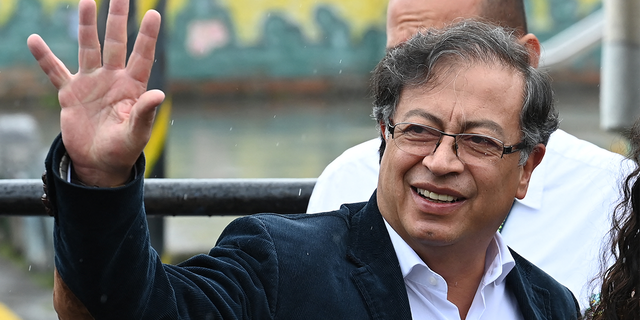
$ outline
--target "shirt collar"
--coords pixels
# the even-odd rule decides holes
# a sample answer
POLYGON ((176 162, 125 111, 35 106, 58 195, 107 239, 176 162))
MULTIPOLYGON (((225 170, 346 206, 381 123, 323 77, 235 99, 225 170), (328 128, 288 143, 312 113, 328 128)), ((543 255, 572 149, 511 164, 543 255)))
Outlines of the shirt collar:
MULTIPOLYGON (((499 284, 504 281, 509 272, 515 267, 515 261, 504 241, 499 233, 496 233, 487 250, 487 261, 485 261, 485 272, 481 286, 485 286, 493 282, 499 284)), ((415 266, 421 265, 425 267, 432 273, 436 274, 424 262, 411 247, 407 244, 391 226, 383 219, 389 234, 398 259, 403 278, 406 278, 415 266)))

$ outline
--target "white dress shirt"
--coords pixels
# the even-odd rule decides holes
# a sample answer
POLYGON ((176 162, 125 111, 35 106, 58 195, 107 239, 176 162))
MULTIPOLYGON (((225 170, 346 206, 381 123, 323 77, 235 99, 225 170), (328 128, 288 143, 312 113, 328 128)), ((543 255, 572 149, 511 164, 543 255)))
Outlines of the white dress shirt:
MULTIPOLYGON (((386 226, 398 258, 407 291, 413 320, 425 319, 446 320, 460 319, 459 311, 457 307, 447 299, 448 286, 444 278, 430 269, 416 253, 397 233, 385 220, 386 226)), ((506 287, 506 276, 515 266, 515 262, 507 247, 499 234, 496 234, 487 251, 484 275, 477 290, 470 308, 465 319, 470 320, 482 320, 507 319, 512 320, 523 319, 516 298, 506 287)))
MULTIPOLYGON (((549 274, 572 291, 577 298, 583 310, 588 306, 588 300, 592 293, 589 283, 599 272, 601 247, 611 226, 610 219, 615 205, 620 199, 620 183, 633 164, 622 156, 575 137, 561 130, 552 133, 542 163, 534 170, 526 197, 516 201, 502 231, 502 236, 508 246, 549 274)), ((349 149, 327 166, 317 181, 309 202, 308 213, 336 210, 343 203, 367 201, 377 186, 379 163, 378 151, 380 140, 376 138, 349 149)))

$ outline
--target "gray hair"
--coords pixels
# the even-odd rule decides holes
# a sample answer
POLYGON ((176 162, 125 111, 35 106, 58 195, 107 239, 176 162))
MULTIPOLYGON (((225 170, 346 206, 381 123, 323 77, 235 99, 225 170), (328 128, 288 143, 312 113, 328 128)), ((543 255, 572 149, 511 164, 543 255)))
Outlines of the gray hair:
MULTIPOLYGON (((524 81, 523 96, 523 104, 520 116, 520 127, 522 131, 524 147, 520 157, 520 164, 524 164, 536 145, 541 143, 546 145, 550 136, 558 127, 558 115, 555 109, 550 79, 545 73, 532 67, 529 62, 529 53, 526 47, 518 42, 513 29, 507 29, 477 20, 464 20, 442 29, 430 29, 416 35, 406 42, 390 50, 373 71, 372 82, 372 89, 374 97, 373 117, 379 122, 389 126, 398 104, 402 90, 407 87, 425 86, 430 89, 437 85, 439 76, 460 68, 460 63, 464 63, 468 66, 481 63, 506 67, 521 75, 524 81)), ((379 157, 384 153, 385 141, 383 136, 379 157)))

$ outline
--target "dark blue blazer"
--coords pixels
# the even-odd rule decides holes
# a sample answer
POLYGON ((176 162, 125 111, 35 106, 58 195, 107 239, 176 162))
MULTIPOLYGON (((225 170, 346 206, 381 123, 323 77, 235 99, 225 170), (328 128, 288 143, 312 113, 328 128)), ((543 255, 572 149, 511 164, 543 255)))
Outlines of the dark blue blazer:
MULTIPOLYGON (((162 264, 157 254, 150 246, 143 203, 143 179, 141 173, 127 186, 110 189, 89 188, 70 184, 60 179, 58 172, 60 160, 65 151, 61 141, 57 138, 46 160, 48 194, 56 216, 55 236, 56 266, 63 280, 96 319, 378 319, 412 319, 405 286, 394 249, 377 206, 375 193, 369 202, 342 206, 340 210, 328 213, 291 215, 261 214, 237 219, 226 228, 215 247, 206 255, 198 255, 176 266, 162 264)), ((535 266, 513 252, 517 265, 507 277, 507 286, 515 295, 525 319, 578 319, 579 307, 571 292, 535 266)), ((142 157, 136 165, 139 173, 145 172, 142 157)))

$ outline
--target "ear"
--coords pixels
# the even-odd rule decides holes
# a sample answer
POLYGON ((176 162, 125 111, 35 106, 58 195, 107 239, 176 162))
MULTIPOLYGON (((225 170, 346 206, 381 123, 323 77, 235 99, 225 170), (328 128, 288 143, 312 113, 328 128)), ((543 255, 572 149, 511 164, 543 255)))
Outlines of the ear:
POLYGON ((387 126, 384 121, 380 121, 382 122, 379 122, 381 138, 385 140, 387 140, 387 126))
POLYGON ((529 63, 535 68, 537 68, 539 63, 541 48, 540 43, 537 37, 533 33, 528 33, 519 39, 519 42, 527 48, 529 52, 529 63))
POLYGON ((529 157, 525 163, 522 167, 522 171, 521 175, 520 180, 516 194, 516 198, 520 199, 524 198, 528 189, 528 186, 533 170, 539 165, 543 158, 546 151, 546 147, 542 144, 538 144, 531 153, 529 157))

